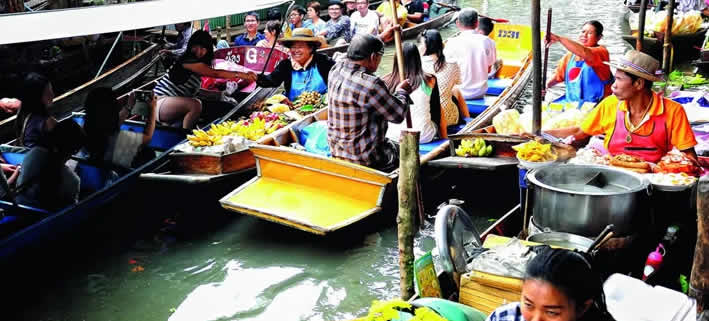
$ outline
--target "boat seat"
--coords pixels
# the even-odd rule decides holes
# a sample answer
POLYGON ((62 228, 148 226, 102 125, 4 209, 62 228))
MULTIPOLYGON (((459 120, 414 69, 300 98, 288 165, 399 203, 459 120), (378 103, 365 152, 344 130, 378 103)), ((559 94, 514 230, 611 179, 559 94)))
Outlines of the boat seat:
MULTIPOLYGON (((177 128, 160 126, 156 128, 152 138, 148 146, 150 148, 162 151, 168 150, 178 144, 187 137, 181 129, 181 121, 177 128)), ((142 123, 127 121, 122 124, 120 129, 134 132, 143 133, 144 131, 144 127, 142 123)), ((73 116, 73 120, 78 124, 83 127, 85 122, 83 114, 77 114, 73 116)))
POLYGON ((475 117, 484 111, 488 107, 494 103, 497 97, 493 96, 484 96, 483 98, 475 99, 470 99, 466 100, 466 104, 470 113, 471 117, 475 117))
POLYGON ((25 155, 25 153, 11 152, 2 152, 2 157, 6 160, 8 164, 15 165, 21 165, 25 155))
POLYGON ((464 122, 463 124, 459 124, 450 126, 447 127, 447 132, 450 136, 450 134, 454 134, 459 132, 469 123, 473 120, 473 118, 465 117, 467 118, 463 118, 464 122))
POLYGON ((109 169, 104 169, 79 161, 76 167, 75 172, 80 178, 81 195, 87 195, 99 190, 106 186, 107 184, 116 179, 118 175, 113 171, 109 169))
POLYGON ((495 78, 497 79, 492 79, 488 80, 487 85, 488 83, 488 89, 485 95, 498 96, 512 83, 512 79, 503 79, 495 78))
POLYGON ((424 155, 430 152, 448 140, 446 139, 440 139, 429 142, 430 143, 419 144, 419 153, 420 155, 424 155))

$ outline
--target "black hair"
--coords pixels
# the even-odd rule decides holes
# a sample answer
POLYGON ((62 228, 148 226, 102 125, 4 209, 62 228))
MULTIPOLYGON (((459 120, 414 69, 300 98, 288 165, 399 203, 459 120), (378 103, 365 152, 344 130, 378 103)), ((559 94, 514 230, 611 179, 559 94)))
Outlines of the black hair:
POLYGON ((266 25, 266 30, 274 34, 275 36, 276 32, 280 29, 280 22, 278 21, 269 21, 266 25))
POLYGON ((433 54, 437 54, 438 60, 434 64, 434 68, 435 72, 440 72, 444 67, 446 62, 444 53, 443 52, 443 43, 442 38, 438 30, 434 29, 426 29, 421 33, 419 37, 419 41, 423 40, 426 47, 426 49, 423 55, 426 56, 433 54))
POLYGON ((269 9, 267 13, 267 19, 269 20, 280 21, 281 19, 281 10, 278 8, 274 8, 276 7, 269 9))
POLYGON ((183 54, 179 57, 175 63, 168 72, 171 81, 176 84, 181 84, 185 82, 189 79, 191 72, 181 66, 186 63, 191 63, 200 62, 211 66, 211 63, 214 58, 214 51, 213 46, 214 40, 208 32, 201 30, 197 30, 191 35, 186 49, 183 54), (201 58, 196 57, 192 50, 196 45, 206 49, 207 53, 201 58))
MULTIPOLYGON (((405 79, 409 80, 412 89, 417 89, 423 84, 427 83, 427 80, 434 76, 423 71, 420 54, 415 44, 408 42, 403 44, 404 76, 405 79)), ((437 83, 431 95, 430 102, 430 106, 431 120, 435 123, 438 129, 441 115, 440 104, 440 95, 437 83)), ((391 92, 399 85, 400 82, 397 58, 394 54, 392 73, 384 77, 383 81, 391 92)))
POLYGON ((490 18, 486 17, 480 17, 478 25, 478 29, 483 32, 483 34, 487 36, 491 33, 494 28, 494 24, 492 20, 490 18))
POLYGON ((356 34, 352 39, 348 48, 347 53, 347 58, 354 61, 358 61, 366 59, 373 54, 379 52, 383 50, 384 44, 379 38, 370 34, 356 34))
POLYGON ((256 21, 258 22, 260 20, 259 15, 257 12, 253 11, 252 11, 248 13, 244 16, 244 19, 246 19, 246 17, 251 16, 255 17, 256 21))
MULTIPOLYGON (((41 168, 39 173, 32 173, 38 176, 38 180, 39 191, 38 196, 41 206, 49 210, 58 210, 68 204, 62 204, 60 199, 53 193, 61 182, 62 168, 65 164, 66 158, 74 154, 80 150, 84 143, 85 139, 85 135, 81 127, 73 119, 68 119, 58 123, 40 145, 50 150, 50 156, 51 161, 41 168)), ((33 177, 29 180, 35 180, 33 177)))
POLYGON ((564 294, 575 306, 577 311, 582 311, 584 303, 590 300, 594 301, 591 306, 578 320, 612 320, 607 310, 603 286, 603 281, 600 275, 593 268, 589 260, 583 253, 562 249, 547 248, 540 253, 527 263, 524 280, 538 280, 548 283, 564 294))
POLYGON ((596 32, 596 34, 599 38, 603 36, 603 32, 604 28, 602 24, 599 21, 595 20, 592 20, 585 22, 584 25, 592 25, 594 28, 596 32))
POLYGON ((86 146, 92 161, 98 163, 102 163, 108 143, 109 137, 119 132, 120 128, 118 123, 121 107, 118 103, 116 94, 109 87, 100 87, 91 91, 87 96, 84 106, 86 110, 86 115, 84 127, 87 137, 86 146))
POLYGON ((20 138, 23 134, 22 132, 24 124, 27 118, 33 114, 45 116, 50 116, 46 106, 41 102, 41 98, 47 86, 51 84, 50 80, 43 75, 32 72, 25 76, 19 89, 19 94, 17 98, 22 102, 22 104, 18 112, 15 124, 16 137, 20 138))
POLYGON ((478 12, 471 8, 463 8, 459 13, 457 20, 459 21, 461 25, 465 27, 474 28, 476 25, 478 21, 478 12))
POLYGON ((618 70, 623 72, 627 75, 628 75, 631 80, 631 82, 634 82, 639 79, 644 80, 644 89, 648 91, 652 91, 653 81, 646 79, 636 75, 629 72, 626 72, 622 70, 618 70))
POLYGON ((295 12, 293 11, 300 13, 300 15, 306 15, 307 12, 305 8, 304 8, 300 5, 294 5, 291 11, 291 12, 295 12))

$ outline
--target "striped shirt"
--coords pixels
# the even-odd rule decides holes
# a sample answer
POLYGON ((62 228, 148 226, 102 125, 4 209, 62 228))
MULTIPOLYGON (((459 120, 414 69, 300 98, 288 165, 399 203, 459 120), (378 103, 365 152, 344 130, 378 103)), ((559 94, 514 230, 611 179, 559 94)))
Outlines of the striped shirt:
POLYGON ((486 320, 487 321, 526 321, 522 315, 520 306, 520 302, 515 302, 513 303, 507 304, 499 307, 490 314, 486 320))
POLYGON ((176 63, 174 64, 157 83, 153 91, 156 96, 179 97, 194 97, 196 96, 201 85, 201 78, 198 74, 185 69, 176 63), (183 68, 182 72, 187 72, 189 75, 186 81, 181 83, 174 79, 172 69, 175 68, 183 68))
POLYGON ((328 101, 329 105, 328 116, 328 140, 333 157, 350 161, 362 165, 369 166, 377 163, 383 159, 383 155, 376 151, 384 144, 387 127, 387 122, 399 123, 405 120, 407 95, 404 91, 391 94, 381 79, 370 73, 363 67, 345 59, 336 63, 330 72, 328 83, 328 101))

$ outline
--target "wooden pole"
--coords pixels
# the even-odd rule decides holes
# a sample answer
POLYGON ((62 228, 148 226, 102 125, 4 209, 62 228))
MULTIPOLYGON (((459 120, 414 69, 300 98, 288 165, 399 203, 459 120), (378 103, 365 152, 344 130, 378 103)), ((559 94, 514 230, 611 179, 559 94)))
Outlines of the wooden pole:
POLYGON ((398 211, 397 220, 401 298, 406 301, 413 296, 415 292, 413 280, 414 280, 414 273, 413 269, 414 257, 413 249, 415 230, 414 217, 418 212, 417 189, 417 184, 419 177, 419 132, 408 129, 402 129, 400 136, 400 170, 398 184, 398 211))
POLYGON ((542 85, 544 89, 542 92, 541 100, 545 100, 546 89, 548 66, 548 59, 549 49, 550 49, 548 44, 550 40, 551 29, 552 15, 552 8, 548 8, 547 21, 545 39, 546 37, 546 43, 544 51, 543 70, 542 85))
POLYGON ((531 22, 532 26, 533 67, 533 72, 532 76, 533 82, 533 117, 532 128, 535 135, 541 135, 541 105, 542 103, 541 94, 544 84, 542 84, 541 38, 540 19, 540 0, 532 0, 531 22))
POLYGON ((667 27, 665 31, 664 39, 663 52, 663 68, 665 75, 669 75, 671 71, 672 64, 672 60, 671 56, 672 48, 671 38, 672 36, 673 16, 675 5, 675 0, 670 0, 667 6, 667 27))
POLYGON ((709 177, 705 176, 699 179, 697 191, 697 214, 698 218, 697 223, 697 238, 693 262, 690 279, 690 288, 689 295, 697 300, 697 312, 709 311, 709 177))
POLYGON ((230 16, 226 16, 226 22, 225 26, 226 30, 226 40, 230 45, 231 46, 232 41, 231 34, 231 30, 230 32, 231 27, 230 16))
MULTIPOLYGON (((405 80, 404 69, 403 52, 401 34, 400 30, 395 30, 394 33, 397 62, 397 64, 400 81, 405 80)), ((395 4, 395 0, 389 0, 389 3, 392 10, 392 24, 398 24, 398 19, 397 10, 395 4)), ((406 120, 407 128, 412 128, 412 123, 410 113, 411 112, 407 111, 406 116, 406 120)))
POLYGON ((646 11, 648 3, 648 0, 641 0, 639 15, 639 23, 638 34, 636 42, 636 50, 642 52, 643 50, 644 33, 645 27, 645 21, 646 11))

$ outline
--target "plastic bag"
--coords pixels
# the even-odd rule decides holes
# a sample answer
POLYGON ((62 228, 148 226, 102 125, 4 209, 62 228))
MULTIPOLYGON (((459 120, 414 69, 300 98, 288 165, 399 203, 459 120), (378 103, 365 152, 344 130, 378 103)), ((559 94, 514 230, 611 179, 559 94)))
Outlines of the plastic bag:
POLYGON ((435 297, 439 298, 442 296, 439 282, 435 270, 431 252, 428 252, 421 257, 415 260, 414 265, 415 277, 417 289, 420 297, 435 297))
POLYGON ((299 139, 301 143, 305 148, 306 151, 320 155, 327 156, 331 155, 327 138, 327 121, 318 121, 304 127, 299 133, 299 139))
POLYGON ((523 278, 527 262, 528 262, 536 256, 536 253, 532 251, 530 247, 526 246, 517 238, 512 238, 507 244, 493 248, 481 254, 477 257, 467 266, 467 270, 473 270, 503 276, 518 278, 523 278))
POLYGON ((520 122, 520 115, 518 111, 514 109, 509 109, 501 112, 493 118, 493 125, 497 133, 506 135, 513 134, 520 134, 524 132, 524 128, 522 126, 520 122))

